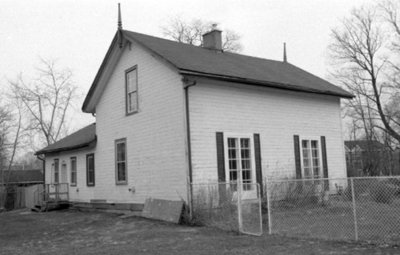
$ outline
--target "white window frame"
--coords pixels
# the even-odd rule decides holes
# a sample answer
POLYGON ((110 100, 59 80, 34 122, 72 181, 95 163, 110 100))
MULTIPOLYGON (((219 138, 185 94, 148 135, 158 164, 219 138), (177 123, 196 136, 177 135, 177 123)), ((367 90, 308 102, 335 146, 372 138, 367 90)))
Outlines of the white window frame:
MULTIPOLYGON (((224 150, 225 172, 225 178, 226 182, 230 182, 229 158, 228 147, 228 139, 231 138, 235 138, 239 140, 239 144, 241 138, 248 138, 250 142, 249 146, 250 150, 251 178, 251 184, 257 183, 256 182, 256 178, 255 157, 254 140, 254 136, 253 134, 245 133, 225 133, 224 131, 224 150)), ((239 173, 238 174, 238 180, 242 181, 241 167, 241 163, 238 166, 239 173)), ((241 157, 240 152, 239 155, 239 162, 241 162, 241 157)), ((250 186, 253 188, 253 185, 250 186)))
POLYGON ((314 176, 313 160, 312 156, 311 145, 311 141, 316 140, 314 141, 318 141, 318 151, 319 171, 319 177, 318 179, 323 178, 323 166, 322 155, 321 138, 317 136, 300 136, 299 139, 300 155, 301 163, 302 179, 313 180, 317 180, 314 176), (304 170, 304 166, 303 149, 303 140, 308 140, 310 143, 310 150, 311 160, 310 165, 311 163, 311 169, 312 173, 311 178, 306 178, 304 170))
POLYGON ((138 99, 139 101, 138 92, 138 69, 136 64, 135 66, 134 66, 130 68, 125 71, 125 92, 126 110, 126 114, 129 115, 138 112, 138 106, 139 104, 138 99), (133 72, 137 73, 136 74, 136 85, 134 90, 130 91, 129 92, 128 75, 133 72), (132 108, 130 99, 130 96, 135 96, 136 98, 136 103, 135 107, 132 108))
POLYGON ((122 138, 122 139, 115 140, 115 172, 116 184, 119 185, 126 185, 128 182, 128 175, 127 156, 127 140, 126 138, 122 138), (122 143, 125 144, 125 160, 123 161, 118 161, 118 159, 117 152, 118 154, 117 147, 118 149, 117 145, 122 143), (118 177, 118 164, 120 163, 125 163, 125 180, 119 180, 118 177))
POLYGON ((71 181, 70 186, 77 186, 77 157, 75 156, 71 157, 70 158, 70 179, 71 181), (72 162, 74 161, 75 162, 75 169, 73 169, 73 165, 74 165, 72 162), (74 172, 75 174, 75 182, 72 181, 74 181, 73 174, 74 172))

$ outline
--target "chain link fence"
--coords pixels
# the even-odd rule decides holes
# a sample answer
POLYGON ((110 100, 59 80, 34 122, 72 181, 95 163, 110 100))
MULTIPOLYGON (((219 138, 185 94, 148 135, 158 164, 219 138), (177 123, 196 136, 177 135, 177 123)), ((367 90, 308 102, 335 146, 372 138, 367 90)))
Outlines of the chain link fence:
POLYGON ((204 184, 192 184, 192 221, 196 224, 217 227, 224 230, 239 232, 252 235, 262 235, 262 229, 261 199, 259 185, 247 183, 240 186, 236 183, 206 183, 204 184))
POLYGON ((266 180, 266 201, 267 213, 263 215, 268 223, 269 233, 281 234, 285 235, 328 239, 333 240, 358 240, 376 243, 400 244, 400 177, 356 177, 352 178, 311 180, 307 179, 295 180, 266 180))

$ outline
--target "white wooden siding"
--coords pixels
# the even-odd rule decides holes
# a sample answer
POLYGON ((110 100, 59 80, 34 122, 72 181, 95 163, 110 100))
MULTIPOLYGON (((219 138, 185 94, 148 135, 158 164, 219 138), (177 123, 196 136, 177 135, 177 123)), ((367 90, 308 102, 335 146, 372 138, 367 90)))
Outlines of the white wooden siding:
POLYGON ((105 199, 109 202, 122 202, 143 203, 147 197, 177 200, 187 198, 186 179, 187 162, 186 158, 184 106, 184 92, 181 77, 167 64, 133 42, 130 47, 126 46, 123 53, 112 74, 96 108, 96 115, 97 143, 95 159, 96 169, 96 182, 92 199, 105 199), (137 65, 138 83, 138 113, 126 116, 125 103, 125 70, 137 65), (114 147, 115 139, 126 138, 127 146, 127 167, 128 185, 116 185, 115 174, 114 147))
MULTIPOLYGON (((61 170, 61 166, 65 161, 67 168, 67 177, 68 183, 70 183, 71 177, 71 166, 70 157, 76 157, 77 161, 77 186, 69 186, 69 197, 70 201, 79 202, 90 202, 90 199, 92 199, 94 192, 93 186, 88 188, 86 178, 86 155, 94 152, 94 150, 90 150, 78 150, 67 152, 63 152, 58 155, 52 156, 46 156, 46 165, 45 176, 46 184, 50 184, 53 179, 51 169, 51 165, 54 163, 54 159, 59 159, 60 169, 61 170)), ((96 178, 96 171, 95 173, 95 180, 96 178)), ((97 168, 94 170, 97 171, 97 168)), ((61 178, 61 172, 60 173, 61 178)))
MULTIPOLYGON (((177 200, 187 198, 187 155, 183 84, 181 78, 171 66, 133 42, 130 47, 126 46, 123 53, 112 74, 96 108, 97 145, 95 149, 95 187, 86 187, 86 152, 82 151, 79 155, 72 153, 60 153, 60 167, 65 156, 68 171, 70 171, 69 157, 77 155, 78 186, 70 189, 70 197, 72 201, 89 201, 93 199, 104 199, 108 202, 143 203, 147 197, 177 200), (136 65, 138 70, 138 113, 126 116, 125 103, 125 70, 136 65), (126 137, 128 185, 117 185, 115 177, 115 140, 126 137)), ((295 169, 293 135, 326 137, 329 177, 344 177, 346 174, 340 114, 340 101, 337 97, 279 90, 245 85, 233 85, 228 83, 199 79, 196 85, 189 89, 193 176, 193 182, 217 182, 216 132, 247 134, 259 133, 260 137, 263 177, 285 178, 295 176, 295 169)), ((51 162, 56 157, 47 157, 46 162, 46 180, 50 180, 51 162)))
POLYGON ((193 182, 217 182, 216 132, 249 133, 259 133, 260 137, 263 177, 284 178, 290 178, 295 177, 295 168, 293 135, 308 136, 326 136, 329 177, 346 177, 346 169, 341 128, 340 107, 339 97, 302 93, 244 85, 231 85, 221 82, 214 82, 207 80, 199 80, 196 86, 190 87, 189 91, 193 172, 193 182))

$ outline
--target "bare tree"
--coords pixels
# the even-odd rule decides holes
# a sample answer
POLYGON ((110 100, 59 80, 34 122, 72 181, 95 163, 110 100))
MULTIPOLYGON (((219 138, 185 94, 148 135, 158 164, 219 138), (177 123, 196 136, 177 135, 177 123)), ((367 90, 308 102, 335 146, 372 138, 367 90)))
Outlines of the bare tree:
POLYGON ((16 169, 29 170, 42 169, 43 165, 43 161, 40 160, 34 155, 35 151, 33 151, 29 148, 25 148, 24 152, 19 153, 18 158, 15 159, 13 165, 12 169, 14 170, 16 169))
MULTIPOLYGON (((1 187, 4 185, 5 181, 4 171, 8 154, 7 150, 9 131, 10 127, 11 115, 10 111, 5 106, 1 106, 0 109, 0 195, 1 193, 1 187)), ((1 203, 0 206, 1 208, 1 203)))
MULTIPOLYGON (((166 37, 176 41, 189 44, 198 46, 202 45, 203 41, 202 35, 212 30, 217 24, 216 22, 203 21, 199 19, 194 19, 190 21, 185 20, 180 17, 174 17, 176 18, 171 18, 166 26, 161 27, 163 33, 166 37)), ((222 46, 223 50, 233 52, 240 52, 243 48, 240 42, 240 36, 235 32, 231 30, 227 30, 223 32, 223 39, 222 46)))
POLYGON ((12 167, 21 139, 23 139, 23 132, 24 130, 22 124, 22 106, 21 101, 18 100, 13 102, 15 108, 14 112, 9 106, 2 106, 0 109, 0 209, 5 207, 7 199, 7 192, 9 184, 11 173, 12 167))
POLYGON ((9 83, 16 100, 21 100, 25 111, 29 117, 29 124, 28 128, 33 132, 39 135, 40 140, 44 140, 47 145, 51 144, 60 139, 66 126, 66 119, 68 111, 71 107, 73 100, 76 96, 76 91, 77 87, 73 84, 72 77, 72 72, 68 69, 59 69, 55 61, 41 59, 40 65, 37 69, 37 78, 31 80, 27 83, 21 73, 15 81, 10 81, 9 83))
POLYGON ((400 142, 400 70, 399 66, 400 44, 400 19, 399 15, 400 5, 396 0, 384 0, 375 5, 361 7, 353 10, 349 16, 343 20, 339 28, 332 30, 332 42, 329 49, 335 63, 334 78, 355 95, 354 99, 345 103, 344 107, 347 116, 351 118, 351 122, 352 138, 370 141, 371 148, 367 148, 365 170, 365 174, 374 175, 392 172, 387 161, 393 160, 393 149, 399 146, 400 142), (375 140, 385 145, 384 153, 377 154, 377 150, 373 146, 375 140))
MULTIPOLYGON (((380 14, 372 7, 364 7, 353 10, 350 17, 343 20, 340 29, 334 29, 332 32, 332 42, 330 46, 330 52, 339 65, 335 73, 335 77, 349 90, 356 95, 355 103, 350 102, 349 105, 360 119, 369 125, 370 130, 376 128, 388 133, 392 137, 400 143, 400 122, 393 114, 388 107, 391 97, 399 92, 387 75, 390 72, 394 71, 387 55, 388 49, 385 47, 391 38, 385 36, 385 28, 380 20, 380 14)), ((364 134, 369 135, 367 131, 364 134)))

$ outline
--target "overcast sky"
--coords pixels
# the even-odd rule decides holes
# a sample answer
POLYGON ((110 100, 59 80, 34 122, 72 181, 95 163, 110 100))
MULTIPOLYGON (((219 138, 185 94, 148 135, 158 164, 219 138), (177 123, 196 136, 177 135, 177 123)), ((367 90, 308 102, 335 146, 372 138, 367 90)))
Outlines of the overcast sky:
MULTIPOLYGON (((79 109, 109 46, 117 27, 117 3, 121 2, 123 28, 129 30, 162 37, 161 26, 167 22, 170 17, 179 16, 189 19, 196 18, 220 23, 219 28, 233 30, 242 36, 241 41, 244 47, 242 54, 277 60, 282 60, 283 41, 287 43, 288 61, 322 78, 327 78, 329 66, 327 49, 330 39, 330 30, 340 24, 340 20, 350 12, 353 7, 372 2, 372 0, 250 0, 175 0, 171 1, 151 0, 114 1, 114 0, 79 1, 43 0, 28 1, 16 0, 9 1, 0 0, 0 85, 5 86, 8 79, 12 79, 20 72, 28 75, 32 74, 40 56, 49 59, 58 59, 59 64, 73 70, 75 82, 83 95, 76 108, 79 109)), ((88 114, 76 114, 74 120, 76 124, 71 126, 75 129, 95 120, 88 114)))

